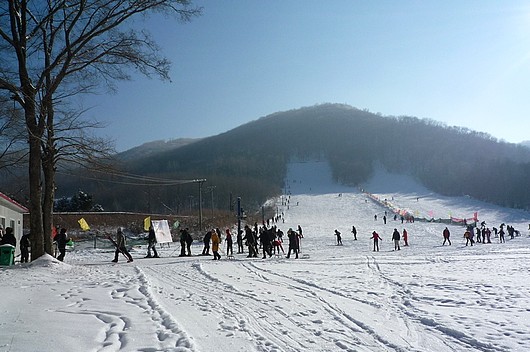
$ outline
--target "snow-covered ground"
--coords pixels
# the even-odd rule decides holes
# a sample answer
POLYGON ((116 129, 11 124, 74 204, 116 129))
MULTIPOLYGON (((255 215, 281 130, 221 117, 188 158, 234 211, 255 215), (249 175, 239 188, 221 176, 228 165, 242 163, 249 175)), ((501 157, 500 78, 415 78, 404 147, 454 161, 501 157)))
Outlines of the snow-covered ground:
MULTIPOLYGON (((408 177, 388 174, 381 170, 362 188, 397 207, 445 218, 449 215, 471 218, 474 212, 491 227, 504 222, 520 230, 522 235, 500 245, 495 237, 492 244, 464 245, 462 226, 450 225, 452 246, 441 246, 444 224, 432 222, 400 223, 389 213, 387 225, 381 220, 386 210, 358 190, 333 184, 327 163, 291 163, 287 180, 289 206, 276 205, 286 221, 277 224, 284 232, 301 224, 304 235, 300 260, 279 257, 247 259, 245 254, 237 254, 233 260, 213 261, 208 257, 178 258, 178 244, 162 249, 160 259, 143 259, 145 248, 132 249, 135 262, 128 264, 121 258, 119 264, 110 263, 113 253, 108 250, 83 249, 67 253, 64 264, 46 256, 32 263, 0 269, 0 351, 391 351, 530 351, 530 239, 528 235, 529 213, 496 207, 466 198, 449 198, 438 196, 419 186, 408 177), (410 246, 394 252, 390 239, 393 228, 408 230, 410 246), (383 238, 381 252, 373 252, 370 238, 375 229, 383 238), (336 246, 335 228, 342 232, 344 246, 336 246), (355 242, 350 231, 353 224, 359 231, 355 242)), ((196 242, 191 251, 197 254, 202 248, 196 242)))

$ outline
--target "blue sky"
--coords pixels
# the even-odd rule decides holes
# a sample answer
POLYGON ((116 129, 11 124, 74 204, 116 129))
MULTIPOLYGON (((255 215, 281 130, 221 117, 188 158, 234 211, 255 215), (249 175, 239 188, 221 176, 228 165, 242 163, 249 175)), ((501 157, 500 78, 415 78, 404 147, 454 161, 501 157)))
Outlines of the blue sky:
POLYGON ((102 94, 86 98, 84 104, 91 108, 88 114, 108 124, 102 134, 115 139, 117 150, 121 151, 153 140, 216 135, 271 113, 324 103, 345 103, 358 108, 393 116, 406 115, 432 119, 453 126, 461 126, 490 134, 497 138, 516 143, 530 138, 526 130, 530 109, 530 4, 526 1, 388 1, 238 0, 217 1, 201 0, 194 3, 203 7, 203 14, 186 24, 167 18, 152 19, 145 24, 172 63, 170 83, 135 75, 131 81, 119 83, 117 94, 102 94))

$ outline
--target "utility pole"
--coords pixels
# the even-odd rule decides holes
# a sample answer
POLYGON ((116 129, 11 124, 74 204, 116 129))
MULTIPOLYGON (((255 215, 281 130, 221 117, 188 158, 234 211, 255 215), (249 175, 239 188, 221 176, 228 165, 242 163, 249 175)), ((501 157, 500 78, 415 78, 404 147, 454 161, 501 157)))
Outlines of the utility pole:
POLYGON ((237 214, 238 232, 238 236, 241 232, 241 220, 242 216, 241 211, 241 198, 239 197, 237 197, 237 214))
POLYGON ((211 192, 211 204, 212 220, 214 217, 214 189, 217 187, 215 186, 209 186, 207 190, 211 192))
POLYGON ((202 180, 198 180, 199 186, 199 230, 202 231, 202 184, 207 180, 203 179, 202 180))

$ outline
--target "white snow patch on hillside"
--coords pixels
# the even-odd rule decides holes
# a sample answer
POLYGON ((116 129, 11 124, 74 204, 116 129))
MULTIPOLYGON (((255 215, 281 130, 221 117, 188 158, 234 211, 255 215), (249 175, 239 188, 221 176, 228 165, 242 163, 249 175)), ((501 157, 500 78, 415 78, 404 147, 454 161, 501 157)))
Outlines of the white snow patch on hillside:
MULTIPOLYGON (((110 263, 114 252, 102 249, 87 249, 68 252, 64 264, 48 256, 32 263, 0 268, 0 351, 261 351, 493 351, 530 351, 530 254, 528 233, 529 213, 492 206, 466 198, 440 197, 403 176, 377 173, 363 188, 379 197, 422 214, 467 214, 475 212, 492 227, 503 222, 514 225, 523 234, 500 245, 495 237, 491 244, 464 245, 461 226, 430 222, 400 223, 389 215, 387 225, 380 219, 386 210, 359 190, 333 184, 329 164, 323 162, 290 164, 286 181, 287 195, 274 201, 284 219, 277 224, 284 232, 301 224, 303 232, 301 259, 285 259, 283 255, 262 259, 235 253, 235 259, 226 259, 224 242, 221 249, 222 260, 214 261, 205 256, 178 258, 179 243, 160 249, 161 259, 144 259, 146 246, 131 249, 135 262, 128 264, 121 258, 118 264, 110 263), (408 230, 410 246, 395 251, 390 239, 393 228, 408 230), (373 230, 382 235, 381 251, 374 253, 370 237, 373 230), (442 246, 442 231, 447 225, 451 231, 452 246, 442 246), (344 246, 336 246, 335 228, 342 232, 344 246), (350 232, 352 224, 358 229, 357 242, 350 232)), ((191 251, 196 254, 202 250, 201 242, 195 241, 191 251)))

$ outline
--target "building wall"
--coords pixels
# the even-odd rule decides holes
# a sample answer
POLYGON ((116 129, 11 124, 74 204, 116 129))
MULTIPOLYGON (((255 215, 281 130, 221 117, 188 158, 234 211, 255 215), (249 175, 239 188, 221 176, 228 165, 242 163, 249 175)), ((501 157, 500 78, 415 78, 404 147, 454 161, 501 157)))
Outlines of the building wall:
POLYGON ((0 204, 0 224, 4 230, 8 227, 12 227, 14 231, 15 236, 17 239, 17 245, 15 255, 20 255, 19 241, 22 236, 23 232, 23 214, 12 209, 11 209, 4 204, 0 204))

